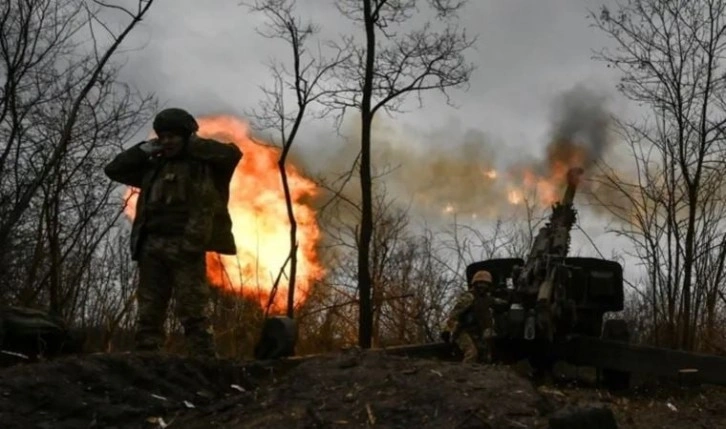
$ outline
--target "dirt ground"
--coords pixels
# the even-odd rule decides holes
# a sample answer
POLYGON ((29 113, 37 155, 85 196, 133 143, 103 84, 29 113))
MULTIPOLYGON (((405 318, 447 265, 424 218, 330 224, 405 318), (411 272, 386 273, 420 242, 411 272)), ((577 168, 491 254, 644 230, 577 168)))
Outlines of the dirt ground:
POLYGON ((536 386, 518 372, 506 366, 476 366, 388 356, 375 353, 348 352, 340 355, 295 362, 271 363, 247 363, 223 360, 209 361, 162 355, 115 354, 65 358, 49 362, 13 366, 0 370, 0 427, 5 429, 26 428, 206 428, 436 428, 457 429, 490 428, 547 428, 549 415, 566 407, 591 405, 611 407, 620 429, 643 428, 726 428, 726 389, 713 387, 667 388, 640 387, 625 393, 612 393, 590 387, 578 387, 562 381, 536 386))

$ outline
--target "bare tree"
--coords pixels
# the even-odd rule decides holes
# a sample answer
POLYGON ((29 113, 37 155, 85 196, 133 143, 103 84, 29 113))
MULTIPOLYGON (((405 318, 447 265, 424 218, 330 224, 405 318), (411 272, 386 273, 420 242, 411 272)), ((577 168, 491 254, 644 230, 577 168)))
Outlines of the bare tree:
POLYGON ((428 90, 439 90, 446 95, 447 89, 464 86, 469 80, 473 67, 465 62, 464 53, 474 42, 449 21, 464 4, 462 0, 428 0, 429 12, 436 13, 438 21, 448 23, 442 30, 437 30, 430 21, 417 29, 405 32, 405 25, 411 22, 424 2, 416 0, 337 0, 336 4, 342 14, 356 24, 362 24, 365 33, 364 44, 359 44, 354 35, 344 39, 345 48, 353 55, 335 70, 335 83, 328 93, 327 103, 329 107, 339 109, 341 119, 349 108, 360 112, 361 135, 359 172, 361 195, 361 210, 358 246, 357 281, 360 304, 358 335, 360 347, 370 348, 373 325, 372 298, 372 280, 370 268, 371 247, 374 225, 371 161, 371 128, 375 115, 382 110, 389 113, 400 112, 408 95, 417 94, 421 103, 421 94, 428 90), (403 32, 397 32, 394 27, 399 27, 403 32))
POLYGON ((87 287, 79 289, 78 293, 84 304, 80 318, 80 325, 88 331, 92 339, 88 346, 90 350, 99 349, 110 352, 116 349, 123 349, 125 345, 130 345, 133 333, 135 310, 135 286, 138 280, 138 271, 131 259, 129 241, 131 232, 124 226, 114 228, 107 236, 93 261, 96 268, 88 271, 87 287))
POLYGON ((284 192, 290 229, 290 249, 288 258, 274 282, 270 296, 270 303, 272 303, 286 265, 289 261, 290 267, 288 282, 287 316, 292 318, 294 313, 294 299, 297 263, 297 227, 286 169, 287 157, 310 105, 318 100, 323 93, 321 85, 330 71, 345 59, 342 50, 333 59, 327 59, 322 56, 313 57, 307 50, 310 38, 317 34, 320 29, 311 23, 303 24, 299 18, 294 15, 295 0, 257 0, 249 6, 252 11, 263 13, 269 21, 266 27, 260 33, 263 37, 282 40, 288 44, 291 51, 291 70, 282 62, 273 62, 269 67, 273 77, 272 87, 262 88, 265 98, 258 110, 253 110, 250 114, 257 122, 257 126, 265 130, 274 130, 282 148, 278 164, 284 192), (289 90, 293 95, 292 109, 287 104, 289 90))
POLYGON ((120 206, 112 200, 113 187, 103 176, 102 167, 112 153, 136 131, 139 122, 145 121, 153 107, 153 98, 142 95, 117 80, 119 67, 111 61, 126 37, 149 10, 153 1, 139 1, 134 11, 93 1, 22 0, 5 3, 0 9, 0 72, 5 78, 0 95, 0 138, 4 143, 0 150, 0 239, 3 243, 0 256, 2 294, 9 301, 26 305, 47 305, 54 313, 82 322, 87 318, 94 284, 99 279, 91 269, 105 261, 100 252, 105 236, 120 215, 120 206), (129 19, 120 31, 114 31, 99 16, 108 11, 128 15, 129 19))
POLYGON ((111 77, 106 69, 109 62, 127 36, 148 11, 154 0, 139 0, 135 12, 115 6, 100 6, 124 10, 132 19, 118 35, 110 33, 109 27, 98 18, 99 8, 93 9, 83 1, 24 0, 16 2, 9 2, 3 7, 0 32, 0 58, 7 78, 0 101, 0 121, 7 142, 0 155, 0 178, 4 183, 6 177, 14 181, 14 192, 2 195, 3 216, 0 225, 0 241, 5 242, 47 177, 51 175, 66 154, 79 125, 78 118, 85 104, 93 101, 95 87, 111 77), (106 29, 112 37, 112 43, 105 49, 95 43, 90 55, 72 60, 70 66, 57 60, 75 53, 75 38, 87 28, 95 42, 94 24, 106 29), (44 117, 57 98, 67 98, 72 93, 70 104, 56 111, 64 113, 55 124, 56 129, 35 129, 32 121, 44 117), (17 156, 32 143, 53 138, 50 154, 42 155, 34 151, 17 156), (32 161, 32 169, 27 168, 32 161))
POLYGON ((602 49, 596 57, 623 73, 618 89, 625 96, 648 109, 647 119, 640 121, 620 122, 620 130, 625 141, 629 143, 636 172, 633 178, 603 164, 602 186, 612 198, 603 202, 621 222, 616 232, 629 238, 635 245, 635 255, 646 265, 647 283, 652 290, 648 294, 657 342, 659 321, 666 322, 669 344, 687 349, 694 348, 700 314, 704 307, 713 309, 723 283, 726 231, 723 219, 725 213, 723 147, 726 118, 726 82, 723 65, 726 48, 726 2, 719 0, 701 0, 668 2, 657 0, 630 0, 619 4, 616 11, 603 7, 600 12, 591 14, 596 26, 615 42, 615 50, 602 49))
MULTIPOLYGON (((374 185, 374 233, 370 267, 373 285, 372 310, 373 320, 372 343, 378 346, 436 340, 445 313, 444 309, 454 287, 459 283, 459 274, 449 269, 444 260, 445 252, 437 236, 427 229, 420 230, 411 224, 407 207, 403 206, 388 193, 383 182, 377 181, 374 185)), ((327 348, 357 341, 357 320, 359 312, 359 302, 356 291, 358 248, 357 220, 360 214, 360 205, 352 194, 353 183, 348 183, 342 192, 336 184, 324 184, 330 193, 330 202, 320 214, 320 222, 324 229, 326 238, 322 255, 330 268, 324 285, 312 294, 301 311, 301 316, 305 321, 306 337, 327 348)))
MULTIPOLYGON (((536 208, 531 204, 520 205, 516 217, 493 222, 493 225, 466 225, 455 219, 453 227, 436 233, 426 224, 420 225, 413 223, 407 206, 387 192, 385 181, 374 180, 374 231, 370 266, 372 281, 372 345, 381 346, 436 341, 457 291, 465 286, 465 265, 481 259, 519 255, 529 251, 529 237, 539 221, 536 208)), ((359 316, 359 301, 356 290, 357 280, 358 233, 357 228, 361 207, 354 185, 344 175, 332 181, 320 180, 324 198, 318 218, 325 237, 321 251, 324 265, 329 268, 324 282, 314 288, 299 311, 298 318, 301 322, 300 348, 308 353, 337 349, 357 341, 357 320, 359 316)))

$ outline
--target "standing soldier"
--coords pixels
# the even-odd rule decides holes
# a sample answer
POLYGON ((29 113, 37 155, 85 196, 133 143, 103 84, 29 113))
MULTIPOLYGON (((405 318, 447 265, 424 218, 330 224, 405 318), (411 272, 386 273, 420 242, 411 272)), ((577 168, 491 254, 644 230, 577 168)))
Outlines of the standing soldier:
POLYGON ((453 341, 464 354, 463 362, 482 362, 487 363, 491 361, 491 348, 489 342, 493 336, 493 319, 491 310, 492 300, 491 295, 492 277, 489 271, 480 270, 474 274, 468 289, 459 296, 451 312, 446 324, 446 328, 442 335, 447 342, 453 341))
POLYGON ((106 175, 113 180, 140 189, 131 235, 132 259, 138 262, 140 277, 137 293, 138 313, 136 339, 136 350, 157 351, 163 347, 164 339, 163 327, 169 302, 173 291, 178 315, 184 329, 187 348, 190 354, 200 356, 216 356, 212 332, 206 312, 209 296, 209 287, 206 280, 206 251, 236 255, 231 218, 228 211, 229 183, 242 154, 238 146, 196 136, 198 124, 192 115, 182 109, 170 108, 162 111, 156 116, 153 125, 157 138, 142 142, 119 154, 105 168, 106 175))

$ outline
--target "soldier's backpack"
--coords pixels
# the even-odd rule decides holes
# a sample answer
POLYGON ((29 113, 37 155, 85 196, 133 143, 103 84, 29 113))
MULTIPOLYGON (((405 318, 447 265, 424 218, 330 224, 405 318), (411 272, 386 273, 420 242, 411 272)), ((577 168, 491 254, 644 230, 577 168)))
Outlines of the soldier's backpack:
POLYGON ((0 356, 3 363, 13 362, 19 359, 26 360, 35 360, 46 357, 53 357, 64 354, 82 352, 83 338, 71 331, 61 319, 41 310, 21 307, 2 307, 0 311, 0 356))
POLYGON ((295 347, 297 339, 297 325, 294 319, 281 316, 274 316, 276 317, 267 318, 264 322, 259 340, 254 349, 254 357, 259 360, 276 359, 293 356, 295 352, 295 347))

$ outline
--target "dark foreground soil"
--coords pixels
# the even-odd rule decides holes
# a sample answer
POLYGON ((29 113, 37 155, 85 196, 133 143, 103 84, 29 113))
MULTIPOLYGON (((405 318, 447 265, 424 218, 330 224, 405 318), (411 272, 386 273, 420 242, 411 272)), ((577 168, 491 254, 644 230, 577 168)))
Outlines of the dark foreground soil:
POLYGON ((562 409, 575 406, 604 406, 613 409, 619 428, 726 428, 726 389, 706 387, 642 389, 616 394, 601 390, 557 384, 535 387, 527 378, 505 366, 474 366, 352 352, 334 357, 320 357, 295 363, 244 363, 224 360, 204 361, 172 356, 119 354, 113 355, 94 355, 12 367, 0 370, 0 427, 4 429, 25 428, 231 428, 435 428, 456 429, 489 428, 547 428, 549 415, 562 409))

